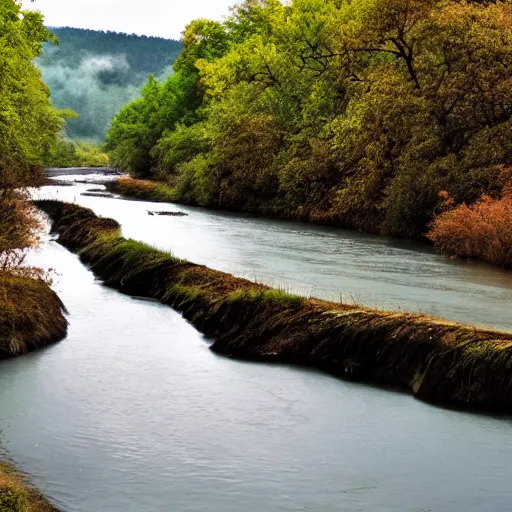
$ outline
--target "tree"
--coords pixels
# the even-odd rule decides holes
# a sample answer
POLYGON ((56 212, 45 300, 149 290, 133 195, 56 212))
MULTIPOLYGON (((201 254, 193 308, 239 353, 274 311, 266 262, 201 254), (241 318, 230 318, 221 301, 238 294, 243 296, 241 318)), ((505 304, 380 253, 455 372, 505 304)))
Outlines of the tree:
POLYGON ((54 41, 52 34, 44 27, 42 16, 37 12, 23 11, 18 3, 12 0, 0 0, 0 67, 2 71, 0 83, 0 269, 14 268, 23 261, 24 249, 36 243, 38 222, 25 200, 23 189, 41 182, 43 157, 62 127, 61 115, 50 103, 48 90, 32 60, 41 54, 43 41, 54 41))
POLYGON ((484 193, 496 198, 500 195, 500 169, 512 163, 512 8, 509 2, 464 2, 455 0, 295 0, 284 3, 277 0, 246 0, 233 8, 230 16, 222 24, 201 19, 191 23, 184 34, 184 50, 175 67, 195 80, 196 102, 187 123, 166 124, 149 155, 158 156, 160 178, 167 173, 182 199, 207 205, 277 214, 409 237, 421 237, 439 206, 439 192, 446 189, 457 203, 473 203, 484 193))

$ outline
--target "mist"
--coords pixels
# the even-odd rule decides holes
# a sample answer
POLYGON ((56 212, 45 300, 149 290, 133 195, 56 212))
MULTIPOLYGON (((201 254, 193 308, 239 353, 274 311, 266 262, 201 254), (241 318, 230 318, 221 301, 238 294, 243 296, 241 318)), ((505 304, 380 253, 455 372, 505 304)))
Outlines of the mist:
POLYGON ((57 46, 45 44, 43 55, 36 61, 49 88, 54 105, 62 109, 70 108, 78 114, 78 119, 69 120, 66 128, 67 136, 74 139, 102 142, 113 117, 122 107, 140 94, 140 89, 146 82, 150 73, 162 79, 172 72, 172 64, 181 51, 181 44, 177 41, 109 32, 102 32, 64 27, 57 28, 51 27, 61 43, 57 46))
POLYGON ((118 112, 121 107, 139 94, 141 87, 147 79, 147 75, 135 71, 130 67, 126 55, 91 55, 82 58, 77 68, 62 65, 46 66, 40 66, 43 77, 50 88, 53 103, 59 108, 70 108, 80 115, 78 119, 69 121, 66 130, 69 138, 102 141, 114 115, 118 112))

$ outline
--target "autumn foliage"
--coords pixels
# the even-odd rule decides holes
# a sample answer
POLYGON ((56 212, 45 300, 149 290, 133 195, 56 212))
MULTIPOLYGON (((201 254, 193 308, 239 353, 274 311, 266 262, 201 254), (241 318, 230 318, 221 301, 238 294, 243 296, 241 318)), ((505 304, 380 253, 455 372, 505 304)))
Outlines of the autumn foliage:
POLYGON ((495 199, 485 194, 475 203, 469 206, 464 203, 446 211, 434 219, 428 236, 442 252, 466 258, 472 258, 507 267, 512 267, 512 190, 506 191, 501 199, 495 199))

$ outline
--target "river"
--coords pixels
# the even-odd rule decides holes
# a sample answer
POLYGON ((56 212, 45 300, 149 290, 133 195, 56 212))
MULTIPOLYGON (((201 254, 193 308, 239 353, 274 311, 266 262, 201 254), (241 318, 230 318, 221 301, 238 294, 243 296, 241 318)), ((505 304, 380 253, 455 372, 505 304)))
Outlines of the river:
MULTIPOLYGON (((510 512, 512 505, 512 463, 512 419, 469 414, 428 406, 407 395, 346 382, 304 369, 238 362, 219 357, 208 351, 209 342, 170 308, 124 296, 101 285, 75 256, 48 239, 30 261, 57 270, 55 287, 71 312, 68 339, 48 349, 0 364, 0 428, 4 452, 65 512, 210 512, 311 511, 510 512)), ((348 265, 349 249, 334 250, 335 244, 350 244, 367 266, 372 258, 363 249, 378 251, 375 287, 385 289, 385 268, 398 277, 404 268, 426 268, 418 279, 426 280, 436 263, 447 266, 434 275, 456 273, 460 281, 445 287, 464 298, 464 289, 479 289, 482 307, 492 309, 481 294, 486 290, 498 305, 511 291, 507 274, 485 267, 448 262, 428 251, 412 250, 392 242, 319 228, 188 209, 189 218, 150 217, 145 210, 175 209, 179 207, 79 196, 86 186, 45 189, 42 193, 71 198, 122 221, 124 233, 174 250, 177 255, 266 280, 327 294, 338 292, 328 254, 335 255, 348 265), (299 252, 294 258, 278 260, 277 252, 294 244, 299 252), (476 275, 479 267, 489 277, 463 284, 462 274, 476 275), (242 264, 258 256, 244 271, 242 264), (310 284, 317 272, 320 284, 310 284), (307 257, 308 247, 317 248, 307 257), (274 258, 260 259, 275 252, 274 258)), ((431 286, 417 296, 418 301, 428 293, 442 295, 442 290, 431 286)), ((402 286, 405 295, 414 277, 405 274, 402 286)), ((510 327, 508 312, 495 323, 510 327)), ((360 265, 356 280, 371 270, 360 265)), ((369 278, 365 290, 376 295, 369 278)), ((411 305, 395 291, 404 308, 411 305)), ((352 275, 345 267, 341 275, 352 275)))
MULTIPOLYGON (((221 213, 198 208, 82 196, 91 186, 81 184, 75 187, 46 188, 42 195, 72 201, 94 209, 98 214, 114 218, 120 222, 125 236, 146 242, 190 261, 297 293, 338 301, 355 302, 384 309, 419 312, 460 322, 503 330, 512 331, 512 273, 482 263, 450 260, 436 253, 426 245, 367 235, 345 230, 277 220, 262 219, 246 215, 221 213), (189 217, 172 217, 150 216, 147 211, 184 211, 189 217)), ((69 176, 70 180, 87 178, 87 176, 69 176)))

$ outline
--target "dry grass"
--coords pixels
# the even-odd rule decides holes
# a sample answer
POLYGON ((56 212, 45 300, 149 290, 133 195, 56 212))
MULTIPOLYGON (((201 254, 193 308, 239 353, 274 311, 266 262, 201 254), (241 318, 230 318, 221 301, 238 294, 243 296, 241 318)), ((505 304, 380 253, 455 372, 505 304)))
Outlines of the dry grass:
POLYGON ((433 222, 428 237, 444 253, 461 257, 477 259, 512 269, 512 190, 499 199, 494 199, 485 195, 473 205, 469 206, 462 204, 441 214, 433 222))
POLYGON ((57 341, 65 337, 67 330, 67 322, 64 316, 64 306, 58 297, 45 281, 28 277, 15 275, 8 272, 0 272, 0 359, 17 356, 57 341))
POLYGON ((4 463, 0 463, 0 512, 59 512, 57 508, 53 507, 25 478, 18 474, 10 464, 4 463))
POLYGON ((100 219, 91 211, 74 205, 52 202, 42 202, 38 205, 51 215, 62 244, 77 251, 84 262, 109 285, 125 293, 154 298, 173 307, 208 337, 215 339, 212 349, 218 353, 237 358, 308 365, 341 377, 409 389, 418 397, 429 401, 512 413, 512 334, 492 332, 418 315, 387 312, 299 297, 185 261, 141 243, 122 238, 109 219, 100 219))

